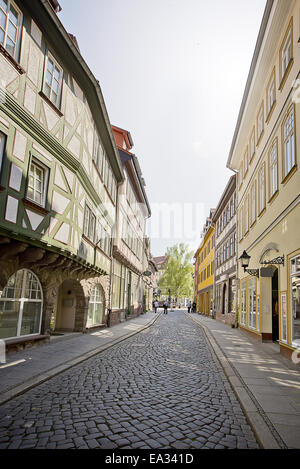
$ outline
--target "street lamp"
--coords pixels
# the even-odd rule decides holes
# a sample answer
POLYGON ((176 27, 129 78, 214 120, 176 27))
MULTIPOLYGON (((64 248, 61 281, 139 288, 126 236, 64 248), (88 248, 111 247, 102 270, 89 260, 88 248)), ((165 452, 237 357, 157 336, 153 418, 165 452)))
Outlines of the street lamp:
POLYGON ((244 251, 243 253, 239 259, 241 261, 241 265, 244 269, 244 271, 253 276, 255 276, 259 278, 259 269, 248 269, 248 268, 250 261, 251 255, 250 257, 244 249, 244 251))

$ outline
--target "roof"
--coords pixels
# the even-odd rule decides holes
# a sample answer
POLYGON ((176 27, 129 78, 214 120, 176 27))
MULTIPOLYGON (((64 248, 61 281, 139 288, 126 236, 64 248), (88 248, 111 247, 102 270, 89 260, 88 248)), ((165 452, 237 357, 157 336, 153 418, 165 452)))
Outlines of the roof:
POLYGON ((161 266, 165 264, 167 261, 167 257, 165 256, 159 256, 157 257, 153 257, 153 260, 157 266, 161 266))

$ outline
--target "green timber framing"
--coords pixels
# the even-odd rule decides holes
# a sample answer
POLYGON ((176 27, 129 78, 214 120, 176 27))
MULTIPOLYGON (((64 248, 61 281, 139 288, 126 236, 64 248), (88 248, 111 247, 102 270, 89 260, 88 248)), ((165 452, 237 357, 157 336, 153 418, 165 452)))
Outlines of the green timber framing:
MULTIPOLYGON (((110 292, 111 254, 100 249, 95 239, 91 242, 83 233, 85 203, 89 206, 108 233, 112 233, 116 218, 116 199, 111 194, 96 166, 93 157, 94 138, 96 132, 106 153, 110 176, 118 185, 125 179, 99 84, 84 61, 73 41, 60 22, 48 0, 31 1, 27 0, 17 1, 12 2, 22 13, 21 38, 18 58, 12 58, 1 46, 0 51, 0 70, 4 70, 0 97, 0 133, 6 137, 6 142, 1 171, 0 196, 0 290, 4 290, 8 280, 18 271, 27 269, 37 277, 42 289, 43 309, 39 333, 15 337, 6 340, 8 347, 49 338, 53 317, 61 306, 56 302, 65 281, 74 292, 74 321, 65 330, 86 331, 90 296, 96 285, 100 288, 103 295, 103 312, 101 324, 106 321, 104 311, 109 308, 110 292), (47 199, 42 208, 26 198, 29 167, 33 157, 48 170, 47 199), (60 109, 56 108, 44 95, 45 65, 49 50, 63 70, 63 77, 60 109), (15 219, 7 216, 8 202, 16 207, 15 219), (37 37, 32 34, 39 31, 37 37)), ((2 307, 0 311, 0 333, 3 315, 2 307)), ((99 322, 91 326, 100 326, 99 322)))

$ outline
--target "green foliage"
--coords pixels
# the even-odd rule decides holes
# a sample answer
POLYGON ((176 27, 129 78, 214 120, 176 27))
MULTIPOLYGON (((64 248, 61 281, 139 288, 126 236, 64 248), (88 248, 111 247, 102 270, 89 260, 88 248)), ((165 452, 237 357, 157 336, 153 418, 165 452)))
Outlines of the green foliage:
POLYGON ((193 256, 193 251, 188 251, 188 245, 181 243, 167 249, 166 255, 168 259, 164 267, 162 277, 160 278, 159 285, 163 295, 168 295, 168 290, 171 289, 171 296, 179 298, 186 297, 190 298, 193 297, 193 279, 192 275, 194 272, 194 267, 192 262, 193 256))

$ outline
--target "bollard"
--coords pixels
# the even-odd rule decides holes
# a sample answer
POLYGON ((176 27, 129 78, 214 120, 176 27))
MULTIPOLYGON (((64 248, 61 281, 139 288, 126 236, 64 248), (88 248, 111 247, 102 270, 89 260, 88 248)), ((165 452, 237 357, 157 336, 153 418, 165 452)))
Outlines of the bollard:
POLYGON ((5 341, 0 339, 0 363, 1 363, 5 364, 6 362, 6 348, 5 341))

